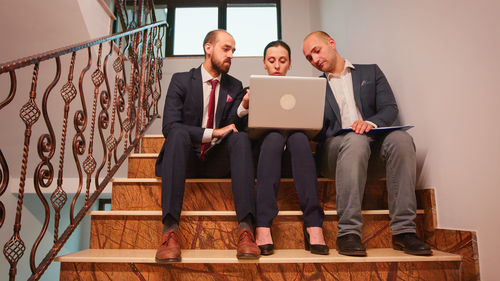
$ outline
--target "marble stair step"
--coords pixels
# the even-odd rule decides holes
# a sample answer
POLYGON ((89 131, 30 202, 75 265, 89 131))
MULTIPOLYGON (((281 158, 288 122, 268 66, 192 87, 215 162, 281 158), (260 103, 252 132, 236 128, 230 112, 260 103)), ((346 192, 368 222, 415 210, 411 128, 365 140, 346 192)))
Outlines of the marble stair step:
MULTIPOLYGON (((113 179, 112 203, 111 206, 112 210, 161 210, 161 179, 145 178, 124 178, 120 179, 113 179)), ((183 206, 184 210, 234 210, 233 196, 231 184, 231 179, 187 179, 184 197, 184 202, 183 206)), ((362 208, 366 210, 375 209, 387 209, 387 191, 385 185, 385 180, 371 180, 367 182, 362 208)), ((292 178, 282 178, 278 195, 278 208, 281 210, 296 210, 300 209, 297 195, 292 178)), ((318 178, 318 189, 320 202, 325 210, 334 210, 336 207, 335 195, 336 197, 335 183, 333 180, 325 178, 318 178)))
MULTIPOLYGON (((196 250, 182 249, 182 259, 181 263, 286 263, 356 263, 379 262, 446 262, 461 261, 462 259, 460 255, 434 250, 432 256, 418 256, 406 254, 401 251, 394 250, 391 248, 375 248, 373 249, 367 249, 367 257, 353 257, 341 255, 335 250, 331 250, 329 255, 316 255, 312 254, 308 251, 300 249, 277 249, 273 255, 267 256, 262 256, 258 259, 254 260, 238 260, 236 257, 236 250, 216 250, 210 249, 206 250, 200 249, 196 250)), ((89 249, 57 257, 54 261, 61 262, 102 263, 156 263, 155 258, 156 249, 89 249)))
POLYGON ((461 280, 461 263, 460 255, 454 255, 439 251, 435 251, 433 256, 427 257, 412 256, 389 249, 368 249, 368 256, 364 258, 340 256, 333 250, 329 256, 316 256, 302 250, 277 250, 273 256, 262 257, 257 261, 241 261, 236 259, 234 250, 182 250, 182 262, 170 264, 156 264, 154 258, 155 250, 86 250, 56 258, 61 264, 61 281, 72 280, 168 280, 197 281, 220 280, 231 281, 254 280, 259 281, 322 280, 326 281, 335 280, 365 281, 370 280, 406 280, 410 281, 431 280, 461 280))
POLYGON ((157 178, 155 175, 155 166, 156 160, 158 156, 158 153, 131 153, 128 158, 128 178, 157 178))
POLYGON ((161 134, 147 134, 142 137, 141 144, 140 148, 141 147, 140 151, 143 153, 159 153, 163 144, 164 140, 164 136, 161 134))
MULTIPOLYGON (((163 226, 161 222, 161 211, 90 211, 91 222, 90 249, 155 249, 159 246, 163 226)), ((237 221, 234 211, 183 211, 181 215, 180 230, 180 242, 183 249, 235 249, 237 244, 237 221)), ((304 247, 304 241, 302 229, 303 222, 301 216, 301 211, 280 211, 278 215, 274 220, 272 228, 274 244, 277 249, 299 249, 304 247)), ((391 236, 389 228, 389 221, 388 210, 363 210, 363 235, 362 239, 367 248, 381 248, 392 247, 391 236)), ((326 242, 330 248, 335 248, 337 225, 336 211, 331 210, 326 212, 323 227, 326 242)), ((419 210, 416 220, 418 236, 423 237, 423 210, 419 210)))

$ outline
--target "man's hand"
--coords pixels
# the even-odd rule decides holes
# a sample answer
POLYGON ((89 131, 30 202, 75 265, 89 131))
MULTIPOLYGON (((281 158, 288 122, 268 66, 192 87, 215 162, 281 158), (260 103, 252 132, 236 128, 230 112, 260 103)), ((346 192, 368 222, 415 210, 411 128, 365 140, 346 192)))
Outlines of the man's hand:
POLYGON ((248 88, 246 91, 245 97, 244 95, 242 102, 242 107, 246 109, 250 108, 249 107, 249 98, 250 92, 248 88))
POLYGON ((238 132, 235 125, 233 124, 231 124, 224 127, 215 129, 214 129, 212 133, 212 138, 218 138, 218 139, 222 138, 231 132, 238 132))
POLYGON ((361 120, 358 120, 354 122, 351 127, 356 134, 363 134, 368 132, 373 128, 375 128, 372 125, 365 121, 361 120))

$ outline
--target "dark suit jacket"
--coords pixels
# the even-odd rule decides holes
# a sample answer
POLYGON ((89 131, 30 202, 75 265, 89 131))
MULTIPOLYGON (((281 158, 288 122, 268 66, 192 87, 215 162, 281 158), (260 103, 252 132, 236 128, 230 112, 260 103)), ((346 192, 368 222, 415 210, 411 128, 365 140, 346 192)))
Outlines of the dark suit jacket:
MULTIPOLYGON (((376 64, 368 65, 362 65, 356 64, 351 71, 353 85, 353 89, 355 102, 364 120, 370 121, 374 123, 379 127, 391 126, 396 120, 398 113, 398 108, 393 93, 387 80, 383 73, 376 64)), ((342 127, 342 125, 339 108, 328 82, 326 88, 324 121, 323 128, 316 138, 317 141, 321 142, 330 137, 334 136, 342 127)), ((326 77, 324 74, 322 77, 326 77)))
MULTIPOLYGON (((187 72, 175 73, 172 77, 167 93, 164 107, 162 132, 165 138, 168 138, 169 131, 175 128, 183 128, 188 132, 195 150, 199 153, 204 130, 202 126, 203 110, 203 95, 201 71, 201 66, 187 72)), ((222 74, 220 84, 219 96, 215 116, 215 128, 220 128, 233 123, 237 123, 238 119, 236 111, 243 97, 242 92, 242 83, 235 78, 227 74, 222 74)), ((166 144, 164 143, 157 161, 157 177, 158 175, 158 168, 161 164, 166 144)))

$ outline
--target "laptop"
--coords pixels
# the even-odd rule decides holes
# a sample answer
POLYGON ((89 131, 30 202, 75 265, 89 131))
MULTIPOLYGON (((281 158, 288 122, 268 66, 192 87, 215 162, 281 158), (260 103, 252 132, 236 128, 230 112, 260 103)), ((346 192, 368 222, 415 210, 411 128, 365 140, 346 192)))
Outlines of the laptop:
POLYGON ((309 138, 314 137, 321 129, 323 125, 323 120, 326 86, 326 79, 313 77, 276 76, 260 75, 250 75, 250 100, 248 126, 249 128, 248 133, 253 139, 262 135, 267 131, 277 129, 285 132, 290 131, 300 130, 304 131, 309 138))

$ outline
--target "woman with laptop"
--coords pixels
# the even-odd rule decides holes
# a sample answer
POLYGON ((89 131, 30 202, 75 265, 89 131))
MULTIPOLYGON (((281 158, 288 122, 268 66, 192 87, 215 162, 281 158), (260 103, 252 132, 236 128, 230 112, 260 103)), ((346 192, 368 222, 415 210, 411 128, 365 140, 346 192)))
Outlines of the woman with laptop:
MULTIPOLYGON (((292 171, 295 186, 297 191, 304 222, 303 229, 305 245, 305 249, 311 251, 311 253, 325 255, 329 253, 329 249, 325 242, 322 229, 324 214, 323 210, 319 202, 317 178, 315 163, 310 146, 309 139, 303 131, 291 131, 283 132, 278 130, 269 132, 262 137, 258 162, 257 173, 256 210, 256 242, 260 249, 262 255, 270 255, 274 253, 274 246, 271 231, 272 222, 278 213, 277 198, 278 189, 280 184, 282 157, 285 150, 290 154, 292 171)), ((284 41, 272 41, 264 48, 264 67, 269 75, 285 76, 291 65, 290 47, 284 41)), ((246 111, 249 107, 250 93, 248 89, 240 107, 246 111)))

